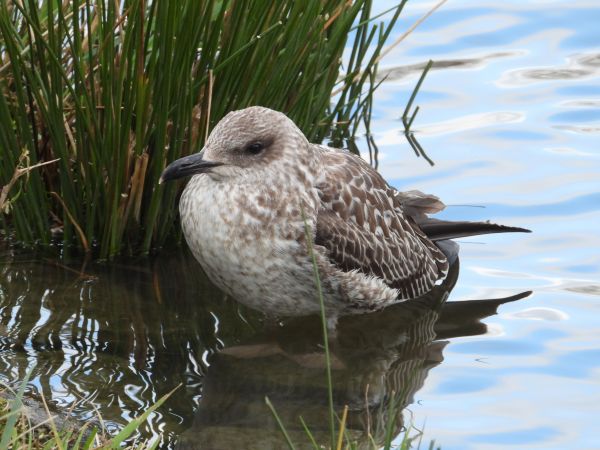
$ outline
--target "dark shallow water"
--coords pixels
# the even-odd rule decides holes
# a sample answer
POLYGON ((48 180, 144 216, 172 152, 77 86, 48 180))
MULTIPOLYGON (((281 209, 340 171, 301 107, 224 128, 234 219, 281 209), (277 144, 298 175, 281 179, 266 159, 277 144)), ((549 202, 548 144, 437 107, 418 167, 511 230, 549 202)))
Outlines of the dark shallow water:
MULTIPOLYGON (((451 0, 382 62, 381 73, 389 74, 376 96, 373 129, 380 150, 380 171, 397 187, 434 193, 450 205, 443 214, 448 219, 489 220, 532 228, 534 234, 488 236, 462 240, 460 276, 449 296, 449 301, 510 298, 516 301, 459 302, 440 307, 440 301, 453 285, 452 280, 422 301, 342 324, 338 346, 333 349, 336 408, 348 403, 351 435, 363 443, 367 432, 379 439, 391 417, 395 436, 404 423, 390 405, 405 408, 403 421, 425 426, 425 441, 435 439, 444 449, 599 448, 597 418, 600 399, 600 236, 600 140, 600 6, 594 1, 519 1, 495 2, 451 0), (430 57, 438 62, 427 78, 415 103, 422 107, 413 129, 436 164, 432 169, 422 158, 416 158, 401 134, 399 118, 423 63, 430 57), (533 294, 518 301, 511 297, 530 289, 533 294)), ((309 319, 278 326, 235 304, 213 288, 186 254, 162 256, 160 260, 102 265, 60 264, 38 256, 16 255, 4 249, 0 262, 0 377, 9 383, 20 379, 34 365, 31 391, 44 394, 57 407, 73 406, 78 418, 94 420, 97 407, 109 428, 117 428, 180 383, 182 387, 154 414, 142 432, 144 436, 163 434, 165 442, 202 443, 204 448, 280 448, 280 434, 263 398, 269 395, 296 442, 306 442, 297 417, 302 414, 317 436, 327 437, 326 384, 318 321, 309 319)), ((399 35, 433 4, 412 1, 395 34, 399 35)))
MULTIPOLYGON (((116 430, 178 385, 182 385, 152 417, 142 431, 143 438, 163 434, 164 445, 178 443, 182 448, 279 448, 284 445, 277 424, 264 401, 269 398, 300 448, 309 443, 298 419, 301 415, 319 442, 328 440, 327 387, 320 321, 317 317, 289 320, 283 324, 262 319, 260 315, 239 307, 210 285, 189 255, 163 255, 160 260, 123 264, 78 266, 7 253, 2 254, 0 326, 4 329, 0 343, 0 373, 5 381, 15 383, 34 365, 30 393, 35 396, 42 394, 58 409, 72 408, 76 418, 95 421, 98 410, 108 430, 116 430)), ((390 422, 395 436, 403 427, 402 412, 425 382, 430 370, 443 361, 443 350, 450 338, 484 334, 487 328, 480 320, 494 314, 500 305, 527 297, 529 292, 508 298, 461 302, 445 302, 459 275, 458 262, 445 282, 423 298, 372 315, 341 319, 332 349, 334 397, 337 412, 349 405, 348 429, 354 439, 366 445, 369 433, 380 443, 390 422)))

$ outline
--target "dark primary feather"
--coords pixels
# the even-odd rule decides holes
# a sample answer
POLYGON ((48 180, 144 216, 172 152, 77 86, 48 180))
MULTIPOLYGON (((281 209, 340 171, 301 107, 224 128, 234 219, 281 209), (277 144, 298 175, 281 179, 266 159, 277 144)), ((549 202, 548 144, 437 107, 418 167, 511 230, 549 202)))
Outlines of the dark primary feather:
POLYGON ((435 241, 485 234, 511 232, 531 232, 530 230, 518 227, 506 226, 488 222, 451 221, 446 221, 432 218, 428 218, 419 222, 420 229, 431 239, 435 241))

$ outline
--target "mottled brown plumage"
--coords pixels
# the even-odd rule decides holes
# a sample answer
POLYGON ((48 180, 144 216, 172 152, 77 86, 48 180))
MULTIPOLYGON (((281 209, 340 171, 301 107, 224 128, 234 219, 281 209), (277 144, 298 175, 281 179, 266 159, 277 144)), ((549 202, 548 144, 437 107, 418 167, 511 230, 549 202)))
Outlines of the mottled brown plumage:
POLYGON ((377 172, 357 156, 344 151, 309 143, 293 122, 283 114, 266 108, 253 107, 230 113, 219 122, 210 135, 202 152, 173 162, 163 173, 163 181, 193 175, 181 198, 180 211, 184 235, 193 253, 207 274, 217 286, 244 304, 277 316, 302 315, 318 312, 320 308, 314 278, 312 259, 308 251, 305 224, 310 229, 328 317, 377 310, 388 305, 423 295, 447 274, 448 266, 446 256, 432 239, 462 234, 467 227, 473 233, 518 230, 487 224, 433 222, 427 215, 440 211, 445 206, 438 198, 416 191, 400 192, 389 186, 377 172), (431 240, 422 229, 430 229, 431 240))
MULTIPOLYGON (((415 201, 407 195, 403 196, 393 188, 370 166, 358 157, 350 153, 319 146, 318 152, 323 165, 323 171, 316 184, 321 202, 317 217, 315 243, 327 248, 330 259, 344 271, 356 270, 380 278, 389 286, 399 291, 400 298, 413 298, 425 293, 447 272, 448 264, 445 256, 420 230, 411 216, 406 213, 403 200, 419 210, 415 201)), ((413 194, 427 211, 434 211, 444 207, 436 197, 413 194)))

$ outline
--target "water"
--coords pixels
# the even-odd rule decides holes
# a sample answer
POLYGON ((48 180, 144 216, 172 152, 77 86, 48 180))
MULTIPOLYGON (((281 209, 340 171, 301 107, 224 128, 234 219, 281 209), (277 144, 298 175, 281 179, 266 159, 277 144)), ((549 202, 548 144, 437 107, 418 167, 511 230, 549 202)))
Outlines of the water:
MULTIPOLYGON (((380 171, 397 186, 439 194, 448 205, 473 205, 486 207, 450 206, 444 214, 446 218, 492 219, 497 222, 532 228, 533 235, 509 235, 472 238, 461 242, 462 271, 450 299, 501 296, 523 288, 535 291, 529 299, 501 306, 498 315, 486 320, 487 335, 452 339, 444 351, 444 362, 431 372, 410 409, 418 423, 426 422, 426 436, 435 439, 444 449, 533 448, 600 448, 596 421, 600 387, 597 374, 600 366, 600 327, 596 318, 600 308, 600 267, 599 246, 600 198, 599 107, 600 93, 600 9, 597 2, 545 2, 531 1, 495 2, 450 1, 389 56, 401 66, 420 64, 427 58, 453 63, 430 73, 416 102, 422 107, 413 127, 420 131, 419 140, 437 164, 432 170, 420 159, 412 158, 406 145, 399 147, 397 118, 418 73, 403 70, 395 77, 393 62, 384 66, 394 79, 383 85, 377 96, 376 140, 380 145, 380 171)), ((431 5, 416 3, 404 19, 410 24, 431 5)))
MULTIPOLYGON (((339 345, 333 349, 336 409, 350 405, 349 429, 363 443, 367 430, 380 439, 383 425, 393 416, 395 436, 403 424, 393 406, 404 409, 404 423, 425 424, 425 442, 433 439, 445 449, 544 448, 600 448, 600 434, 596 427, 600 388, 600 327, 596 318, 600 312, 600 238, 596 227, 600 220, 600 113, 600 8, 595 1, 523 1, 491 2, 454 0, 445 5, 382 61, 381 72, 389 75, 376 94, 373 129, 380 151, 380 170, 394 186, 437 194, 449 205, 443 216, 450 219, 486 220, 531 228, 534 234, 486 236, 461 240, 461 270, 446 307, 439 309, 440 299, 452 288, 452 280, 417 305, 342 324, 339 345), (416 101, 421 108, 413 127, 435 166, 415 157, 401 133, 400 115, 423 65, 429 57, 438 63, 428 76, 416 101), (500 299, 531 290, 532 295, 511 302, 463 303, 458 300, 500 299)), ((110 266, 70 264, 62 266, 38 256, 14 256, 4 249, 0 277, 0 373, 5 381, 19 380, 35 363, 31 392, 43 395, 59 408, 73 405, 77 417, 94 420, 96 406, 110 430, 118 427, 179 384, 183 384, 142 430, 145 437, 163 433, 165 445, 178 438, 183 445, 203 444, 203 448, 278 448, 282 445, 275 421, 263 402, 269 396, 296 442, 305 442, 297 416, 302 415, 318 437, 328 437, 324 361, 316 320, 309 319, 278 326, 222 297, 197 270, 196 264, 184 255, 165 255, 159 260, 110 266)), ((399 35, 432 6, 431 2, 410 2, 394 36, 399 35)))

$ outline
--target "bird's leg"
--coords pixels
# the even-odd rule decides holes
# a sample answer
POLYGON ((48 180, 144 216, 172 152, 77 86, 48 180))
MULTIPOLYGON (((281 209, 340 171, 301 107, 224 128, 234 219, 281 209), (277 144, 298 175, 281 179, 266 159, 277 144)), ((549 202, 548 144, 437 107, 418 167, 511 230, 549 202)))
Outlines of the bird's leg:
POLYGON ((338 320, 338 316, 334 314, 333 314, 326 319, 328 333, 332 332, 335 333, 337 325, 338 320))
POLYGON ((328 340, 330 343, 334 343, 337 339, 337 331, 338 315, 334 314, 332 314, 326 319, 327 331, 328 340))

